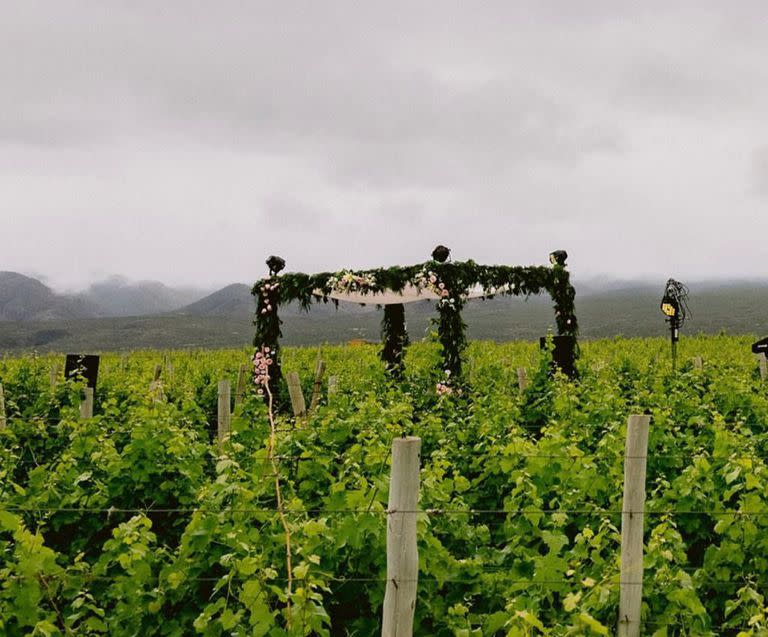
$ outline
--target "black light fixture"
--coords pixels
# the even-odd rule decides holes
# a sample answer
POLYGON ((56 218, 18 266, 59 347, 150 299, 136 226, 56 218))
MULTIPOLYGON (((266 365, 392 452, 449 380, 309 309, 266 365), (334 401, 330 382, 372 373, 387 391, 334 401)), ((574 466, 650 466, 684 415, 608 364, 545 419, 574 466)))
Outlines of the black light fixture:
POLYGON ((753 353, 757 355, 768 356, 768 338, 764 338, 752 344, 751 349, 753 353))
POLYGON ((285 260, 280 257, 272 255, 266 261, 267 266, 268 266, 270 271, 270 275, 275 275, 284 269, 286 264, 285 260))
POLYGON ((556 250, 549 254, 550 263, 553 265, 565 266, 568 255, 565 250, 556 250))
POLYGON ((687 303, 689 291, 685 285, 671 278, 666 283, 662 299, 660 304, 660 308, 670 326, 670 333, 672 352, 672 366, 674 371, 676 364, 676 345, 680 337, 680 330, 689 314, 687 303))
POLYGON ((433 251, 431 255, 434 260, 438 262, 442 263, 446 262, 450 255, 450 249, 442 245, 438 245, 433 251))

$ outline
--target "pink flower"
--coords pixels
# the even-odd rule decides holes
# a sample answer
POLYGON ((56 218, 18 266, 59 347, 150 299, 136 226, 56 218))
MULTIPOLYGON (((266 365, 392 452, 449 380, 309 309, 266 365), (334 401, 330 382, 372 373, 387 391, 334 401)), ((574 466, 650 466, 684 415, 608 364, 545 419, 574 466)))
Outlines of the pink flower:
POLYGON ((429 278, 430 283, 435 284, 437 281, 437 279, 435 275, 431 275, 429 278))
POLYGON ((442 290, 441 296, 444 297, 448 297, 449 295, 449 291, 447 290, 442 290))

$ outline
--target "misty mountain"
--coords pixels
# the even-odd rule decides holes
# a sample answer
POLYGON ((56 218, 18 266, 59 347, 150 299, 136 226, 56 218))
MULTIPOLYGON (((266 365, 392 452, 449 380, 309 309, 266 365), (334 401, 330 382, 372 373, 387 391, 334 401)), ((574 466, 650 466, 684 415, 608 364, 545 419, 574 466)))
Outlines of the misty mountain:
MULTIPOLYGON (((178 310, 174 314, 199 317, 226 317, 232 319, 253 320, 256 308, 255 300, 251 293, 251 287, 244 284, 232 284, 178 310)), ((320 302, 312 305, 309 313, 303 310, 298 303, 293 302, 281 307, 280 314, 282 318, 306 315, 312 316, 316 318, 334 316, 338 314, 347 315, 354 315, 375 313, 377 309, 373 306, 345 303, 340 303, 337 308, 333 302, 324 303, 320 302)))
POLYGON ((255 310, 255 302, 248 285, 235 283, 225 287, 197 301, 179 309, 175 313, 181 315, 201 317, 209 317, 224 316, 235 319, 241 319, 252 318, 255 310))
MULTIPOLYGON (((93 294, 88 297, 59 295, 36 279, 13 273, 0 273, 0 349, 96 350, 141 348, 249 346, 253 336, 254 300, 246 284, 233 284, 172 311, 145 316, 111 317, 93 301, 109 297, 93 294)), ((664 282, 614 281, 576 281, 576 309, 582 339, 618 336, 667 336, 667 326, 659 309, 664 282)), ((731 280, 691 282, 690 319, 683 329, 683 334, 724 332, 768 335, 768 281, 731 280)), ((296 345, 345 342, 352 339, 378 340, 382 311, 374 306, 332 302, 313 304, 307 313, 295 302, 280 308, 285 343, 296 345)), ((463 312, 468 338, 494 340, 535 339, 555 326, 551 300, 547 295, 525 298, 509 297, 468 301, 463 312)), ((136 295, 142 284, 113 284, 113 303, 108 311, 136 312, 140 306, 153 311, 176 302, 179 296, 136 295), (136 300, 121 306, 117 302, 128 297, 136 300)), ((431 321, 436 315, 433 301, 427 300, 406 305, 406 319, 411 340, 420 340, 432 329, 431 321)), ((151 292, 164 289, 151 285, 142 288, 151 292)))
POLYGON ((200 299, 207 292, 192 288, 173 288, 156 281, 147 281, 131 282, 121 277, 112 277, 103 281, 92 284, 81 296, 97 308, 100 316, 111 317, 145 316, 161 314, 175 310, 200 299))
POLYGON ((97 308, 87 300, 71 296, 57 294, 50 288, 38 280, 15 272, 0 272, 0 321, 44 321, 69 320, 96 316, 98 312, 97 308))

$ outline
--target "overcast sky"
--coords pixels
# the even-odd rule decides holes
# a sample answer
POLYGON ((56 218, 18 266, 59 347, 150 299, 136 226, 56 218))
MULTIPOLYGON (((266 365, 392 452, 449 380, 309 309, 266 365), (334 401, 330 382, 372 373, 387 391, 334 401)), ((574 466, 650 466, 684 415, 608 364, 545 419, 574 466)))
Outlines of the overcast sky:
POLYGON ((768 275, 768 13, 764 2, 511 2, 392 2, 300 2, 8 0, 0 10, 0 268, 44 275, 57 286, 78 286, 111 274, 203 285, 254 280, 265 274, 264 258, 273 252, 286 258, 289 269, 309 271, 421 262, 439 242, 452 247, 454 258, 491 263, 539 264, 552 249, 567 248, 574 274, 689 278, 768 275))

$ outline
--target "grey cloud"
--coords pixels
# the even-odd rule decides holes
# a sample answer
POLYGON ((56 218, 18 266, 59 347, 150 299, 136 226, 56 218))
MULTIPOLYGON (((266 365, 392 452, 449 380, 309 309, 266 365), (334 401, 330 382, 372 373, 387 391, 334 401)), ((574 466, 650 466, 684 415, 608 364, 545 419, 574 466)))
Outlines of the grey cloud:
POLYGON ((322 208, 300 200, 290 195, 284 195, 272 194, 264 199, 260 206, 261 212, 260 217, 271 229, 296 231, 310 230, 329 220, 329 212, 322 208))
POLYGON ((575 266, 587 272, 646 267, 663 273, 668 267, 719 269, 718 259, 737 274, 761 266, 741 242, 737 254, 729 238, 757 236, 757 226, 767 223, 753 194, 768 189, 764 153, 753 154, 755 145, 768 138, 768 80, 764 4, 751 1, 728 7, 714 0, 646 3, 525 1, 386 3, 325 2, 255 3, 198 0, 132 1, 61 0, 55 3, 31 0, 4 7, 0 30, 0 221, 7 236, 3 268, 61 271, 74 280, 94 271, 120 271, 132 278, 188 277, 190 281, 246 280, 270 251, 284 251, 296 268, 311 269, 418 261, 439 241, 452 245, 458 257, 539 262, 555 244, 570 249, 575 266), (697 254, 680 253, 672 228, 681 231, 696 227, 697 254), (77 262, 68 261, 66 245, 87 237, 91 250, 77 262))
POLYGON ((768 197, 768 145, 754 152, 752 159, 752 173, 754 189, 757 194, 768 197))

